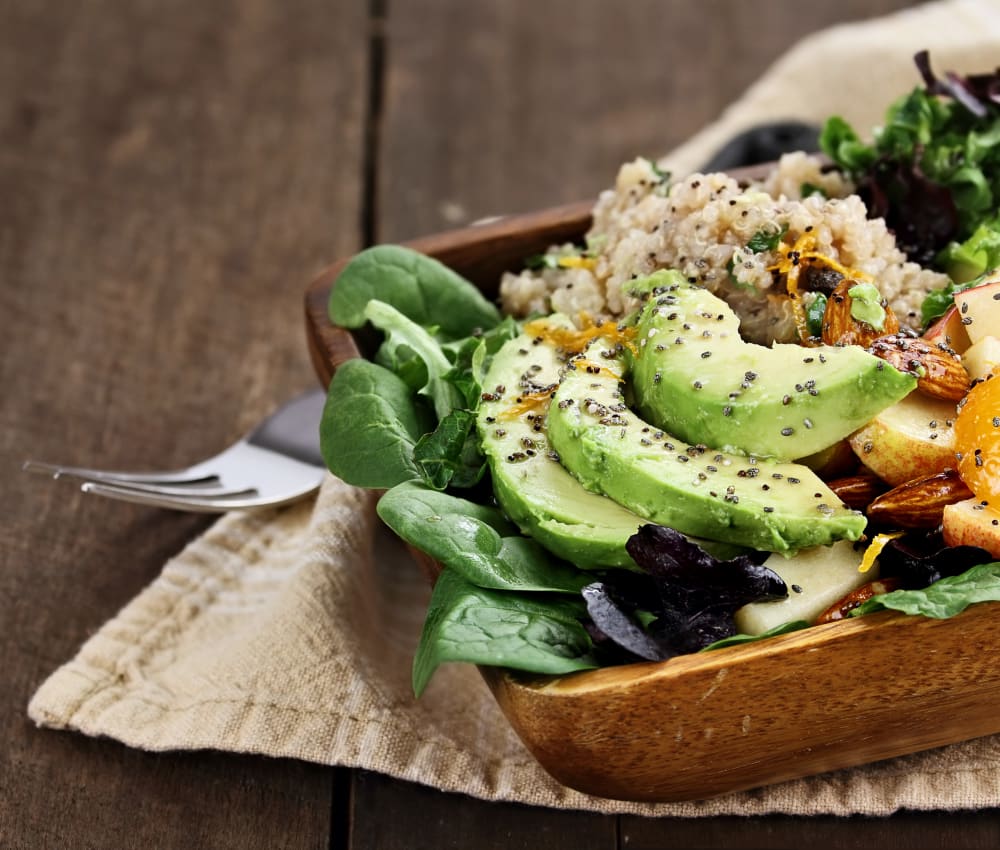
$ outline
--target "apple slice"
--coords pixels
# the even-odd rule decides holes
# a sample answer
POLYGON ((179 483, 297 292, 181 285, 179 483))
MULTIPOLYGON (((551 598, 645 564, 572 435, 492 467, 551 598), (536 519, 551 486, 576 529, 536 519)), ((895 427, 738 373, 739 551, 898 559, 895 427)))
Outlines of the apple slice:
POLYGON ((974 344, 987 336, 994 335, 1000 330, 1000 273, 995 272, 981 284, 973 288, 955 293, 954 300, 960 315, 960 320, 964 326, 970 342, 974 344))
POLYGON ((919 392, 912 392, 901 401, 887 408, 848 438, 852 449, 864 465, 885 481, 894 486, 913 479, 956 467, 955 444, 953 425, 956 414, 956 403, 928 397, 919 392))
POLYGON ((962 321, 962 316, 957 305, 953 305, 931 326, 923 336, 926 341, 945 346, 961 355, 971 344, 966 328, 962 321))
POLYGON ((949 505, 944 508, 943 523, 943 535, 945 543, 949 546, 967 545, 980 547, 990 552, 993 557, 1000 558, 1000 513, 976 498, 972 498, 949 505))
POLYGON ((773 553, 764 563, 784 580, 790 592, 786 598, 772 601, 751 603, 737 610, 734 617, 737 631, 744 634, 760 634, 779 625, 796 620, 811 622, 833 604, 861 585, 878 577, 877 568, 863 573, 858 570, 864 553, 855 550, 853 542, 839 541, 830 546, 819 546, 803 550, 791 558, 773 553))
MULTIPOLYGON (((984 379, 992 372, 1000 368, 1000 338, 990 335, 981 338, 970 346, 962 355, 963 364, 968 372, 971 379, 984 379)), ((1000 325, 995 329, 1000 333, 1000 325)))

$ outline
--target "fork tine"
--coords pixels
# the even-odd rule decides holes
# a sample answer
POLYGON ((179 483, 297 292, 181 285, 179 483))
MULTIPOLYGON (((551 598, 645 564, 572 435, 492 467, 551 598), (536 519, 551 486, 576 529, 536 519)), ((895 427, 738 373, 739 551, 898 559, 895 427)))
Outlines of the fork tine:
MULTIPOLYGON (((274 507, 283 503, 251 495, 210 498, 191 496, 165 495, 129 487, 95 482, 84 482, 80 488, 84 492, 139 504, 179 510, 212 513, 220 513, 240 509, 250 509, 264 507, 274 507)), ((289 497, 288 502, 297 500, 289 497)))
POLYGON ((49 475, 54 478, 66 477, 87 480, 125 483, 160 484, 210 484, 218 482, 218 477, 203 471, 203 464, 187 469, 141 473, 58 465, 29 460, 23 463, 21 470, 38 474, 49 475))

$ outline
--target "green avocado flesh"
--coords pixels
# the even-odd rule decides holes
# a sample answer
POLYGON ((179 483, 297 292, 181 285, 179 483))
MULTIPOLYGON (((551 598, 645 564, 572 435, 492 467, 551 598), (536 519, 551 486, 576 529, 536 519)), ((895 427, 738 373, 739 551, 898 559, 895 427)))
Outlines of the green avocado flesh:
POLYGON ((829 447, 908 394, 916 386, 916 379, 856 346, 806 348, 792 344, 776 344, 770 347, 744 342, 738 334, 739 319, 727 303, 703 289, 689 285, 677 272, 659 272, 641 283, 652 291, 638 318, 632 387, 638 411, 651 423, 681 439, 739 453, 790 460, 804 457, 829 447))
POLYGON ((495 494, 501 507, 520 528, 557 555, 583 568, 607 566, 635 567, 624 546, 644 520, 613 501, 585 489, 553 458, 544 426, 548 405, 548 397, 533 405, 518 405, 525 395, 554 389, 564 362, 555 347, 525 334, 506 343, 495 356, 483 382, 484 396, 477 413, 477 426, 484 452, 490 464, 495 494))
POLYGON ((867 522, 862 514, 847 509, 819 477, 802 465, 768 459, 748 457, 705 447, 701 442, 691 445, 638 418, 625 404, 621 384, 626 372, 625 354, 616 353, 606 340, 596 340, 580 359, 572 360, 550 404, 547 423, 549 439, 564 467, 588 489, 605 495, 643 517, 686 534, 776 552, 791 552, 841 539, 858 540, 867 522))

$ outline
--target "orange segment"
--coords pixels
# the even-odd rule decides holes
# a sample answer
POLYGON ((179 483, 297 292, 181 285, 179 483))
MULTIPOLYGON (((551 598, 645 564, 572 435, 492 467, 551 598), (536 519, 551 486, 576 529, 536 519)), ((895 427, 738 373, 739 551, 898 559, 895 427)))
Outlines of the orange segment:
POLYGON ((979 382, 968 394, 956 420, 954 428, 957 452, 960 456, 958 470, 961 477, 978 499, 1000 505, 1000 379, 979 382))

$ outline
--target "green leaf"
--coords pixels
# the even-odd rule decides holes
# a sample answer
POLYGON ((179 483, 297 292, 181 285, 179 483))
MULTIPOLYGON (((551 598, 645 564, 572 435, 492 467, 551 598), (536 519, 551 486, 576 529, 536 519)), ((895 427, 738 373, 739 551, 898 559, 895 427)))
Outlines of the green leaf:
POLYGON ((342 327, 359 328, 366 322, 365 309, 370 300, 378 300, 388 303, 413 322, 424 327, 436 326, 446 339, 457 339, 494 326, 500 321, 500 313, 475 286, 438 261, 410 249, 393 245, 379 245, 361 252, 350 261, 338 278, 331 292, 328 308, 331 320, 342 327))
POLYGON ((939 619, 945 619, 959 614, 971 604, 990 601, 1000 601, 1000 561, 977 566, 957 576, 943 578, 923 590, 899 590, 872 597, 853 611, 850 616, 862 616, 879 610, 890 609, 910 614, 939 619))
POLYGON ((559 269, 559 255, 549 253, 531 255, 525 258, 524 263, 525 267, 530 270, 555 269, 559 269))
POLYGON ((779 229, 765 228, 758 231, 751 237, 747 244, 747 249, 755 253, 760 253, 766 251, 772 251, 777 248, 783 236, 787 230, 787 226, 783 226, 779 229))
MULTIPOLYGON (((995 218, 979 225, 969 238, 961 243, 952 243, 937 257, 936 262, 956 284, 968 283, 1000 265, 1000 219, 995 218)), ((947 302, 944 309, 950 306, 953 289, 947 293, 947 302)), ((933 303, 933 309, 939 309, 939 305, 933 303)))
POLYGON ((450 484, 461 487, 471 487, 481 479, 486 463, 478 448, 478 441, 475 435, 475 413, 466 409, 455 409, 448 413, 433 432, 423 435, 414 448, 414 461, 421 471, 423 479, 432 489, 443 490, 450 484))
POLYGON ((567 600, 543 600, 518 594, 480 588, 469 583, 456 572, 445 568, 436 582, 412 670, 412 686, 417 697, 422 693, 437 667, 446 662, 465 662, 483 665, 506 667, 540 674, 557 675, 598 667, 597 663, 590 653, 592 645, 588 634, 577 618, 585 615, 582 599, 576 604, 567 600))
POLYGON ((429 489, 413 482, 395 487, 382 497, 377 508, 379 516, 401 538, 461 575, 471 584, 492 589, 577 594, 592 579, 554 557, 533 540, 522 537, 516 527, 510 525, 499 510, 429 489))
POLYGON ((716 641, 703 648, 701 652, 713 650, 735 645, 750 643, 807 628, 811 625, 807 622, 799 620, 790 622, 776 626, 758 635, 738 634, 716 641))
POLYGON ((424 408, 415 404, 410 388, 391 371, 363 359, 355 359, 342 364, 337 370, 331 382, 320 426, 321 451, 328 468, 345 482, 359 487, 386 488, 420 476, 420 471, 413 460, 414 446, 422 434, 432 426, 432 419, 424 408))
POLYGON ((823 187, 807 181, 801 184, 800 189, 800 194, 803 199, 816 195, 825 198, 827 197, 827 192, 823 187))
POLYGON ((384 352, 382 356, 388 360, 410 359, 414 354, 420 358, 426 368, 427 381, 417 392, 431 399, 438 419, 443 419, 454 409, 463 405, 464 401, 458 389, 445 378, 453 367, 439 344, 429 332, 389 304, 378 300, 368 301, 363 313, 364 317, 388 336, 382 346, 384 352))
POLYGON ((820 292, 809 305, 806 311, 807 328, 810 335, 817 337, 822 336, 822 327, 828 298, 820 292))
POLYGON ((873 147, 862 142, 853 129, 844 119, 838 116, 833 116, 826 121, 821 131, 819 139, 820 148, 841 168, 851 174, 858 174, 864 172, 875 162, 877 155, 873 147))

